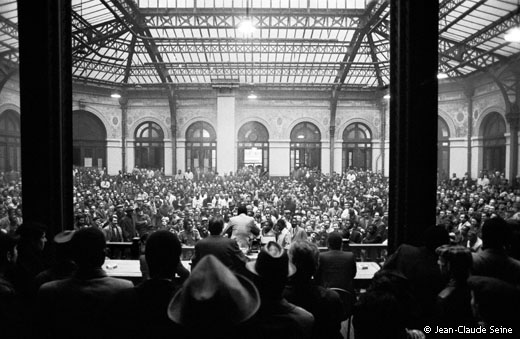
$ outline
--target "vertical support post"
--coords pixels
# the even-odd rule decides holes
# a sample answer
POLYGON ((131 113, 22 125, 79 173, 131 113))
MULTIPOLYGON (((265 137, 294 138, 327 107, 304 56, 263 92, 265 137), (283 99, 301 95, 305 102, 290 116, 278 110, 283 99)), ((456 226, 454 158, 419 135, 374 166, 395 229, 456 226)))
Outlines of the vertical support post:
POLYGON ((467 147, 467 172, 471 178, 472 176, 472 140, 471 140, 473 132, 473 100, 472 98, 474 94, 474 88, 473 84, 466 80, 464 87, 464 93, 468 101, 467 116, 468 116, 467 147))
POLYGON ((509 124, 510 128, 510 138, 511 142, 510 145, 510 153, 509 176, 509 182, 511 183, 515 182, 518 170, 518 135, 520 120, 520 115, 519 108, 517 102, 515 102, 510 105, 510 111, 506 113, 506 119, 509 124))
POLYGON ((438 82, 436 77, 438 65, 438 24, 439 2, 435 1, 400 0, 390 2, 391 30, 390 85, 390 121, 392 127, 390 133, 390 146, 389 239, 389 252, 393 252, 401 243, 419 244, 423 232, 427 227, 435 225, 436 183, 438 104, 438 82))
POLYGON ((49 239, 64 229, 71 229, 73 225, 72 194, 72 92, 71 15, 71 3, 66 0, 41 0, 39 1, 18 1, 18 16, 20 64, 20 92, 21 114, 22 182, 24 191, 31 193, 23 196, 24 222, 40 222, 48 226, 47 235, 49 239))
POLYGON ((334 171, 334 158, 335 134, 335 130, 336 124, 335 126, 336 117, 338 96, 338 92, 334 89, 332 92, 330 103, 330 124, 329 128, 330 138, 330 172, 331 176, 334 171))
POLYGON ((176 115, 177 111, 177 101, 176 94, 170 89, 168 89, 168 98, 170 113, 170 126, 171 130, 172 148, 172 176, 177 173, 177 164, 176 160, 177 150, 177 119, 176 115))
POLYGON ((128 98, 127 93, 123 93, 122 97, 119 100, 122 115, 121 122, 122 127, 121 128, 122 138, 121 136, 122 144, 122 164, 121 168, 123 174, 126 173, 127 166, 126 165, 126 157, 127 129, 127 122, 128 98))

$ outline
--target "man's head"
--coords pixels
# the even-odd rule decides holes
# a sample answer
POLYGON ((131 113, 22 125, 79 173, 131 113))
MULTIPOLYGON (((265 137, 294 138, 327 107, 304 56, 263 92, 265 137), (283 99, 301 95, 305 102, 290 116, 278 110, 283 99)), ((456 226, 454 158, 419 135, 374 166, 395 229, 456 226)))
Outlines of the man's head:
POLYGON ((12 236, 2 232, 0 232, 0 270, 4 268, 10 264, 15 264, 17 257, 17 252, 16 248, 17 240, 16 238, 12 236))
POLYGON ((243 214, 247 214, 247 207, 244 205, 240 205, 238 208, 238 212, 237 210, 238 215, 243 214))
POLYGON ((495 218, 486 219, 482 227, 482 234, 483 248, 488 249, 486 248, 499 249, 503 249, 507 243, 509 238, 509 228, 505 220, 499 217, 495 218))
POLYGON ((165 278, 170 279, 174 277, 176 268, 179 264, 181 252, 181 245, 176 235, 166 230, 161 230, 153 233, 149 236, 146 242, 145 257, 149 270, 151 278, 165 278))
POLYGON ((222 233, 224 222, 222 217, 220 216, 213 216, 209 219, 208 228, 208 229, 211 235, 219 235, 222 233))
POLYGON ((80 269, 90 269, 99 268, 104 264, 105 256, 106 241, 103 232, 96 228, 82 228, 75 233, 72 239, 73 257, 74 260, 80 269))
POLYGON ((334 250, 341 250, 342 246, 342 239, 341 235, 337 232, 331 232, 328 236, 327 242, 328 244, 329 249, 334 250))
POLYGON ((316 272, 318 268, 319 262, 319 251, 318 247, 314 244, 307 241, 297 241, 292 243, 289 250, 289 254, 291 261, 295 266, 297 271, 297 275, 302 278, 309 281, 316 272))

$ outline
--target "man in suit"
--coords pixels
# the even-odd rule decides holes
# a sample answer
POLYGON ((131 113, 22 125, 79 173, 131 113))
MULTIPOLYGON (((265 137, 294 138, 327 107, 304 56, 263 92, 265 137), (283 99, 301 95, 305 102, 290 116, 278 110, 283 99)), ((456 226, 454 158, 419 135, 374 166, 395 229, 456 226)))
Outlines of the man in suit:
POLYGON ((496 278, 516 285, 520 285, 520 261, 510 257, 506 251, 506 246, 511 237, 511 233, 506 221, 501 218, 492 218, 485 221, 482 227, 482 250, 472 254, 473 258, 472 274, 476 275, 496 278))
POLYGON ((147 240, 145 250, 145 258, 149 271, 150 279, 144 281, 134 288, 119 292, 114 303, 112 312, 118 325, 113 329, 114 333, 111 337, 120 338, 157 338, 176 337, 180 330, 178 326, 171 322, 167 315, 168 304, 175 294, 181 287, 182 282, 174 279, 180 260, 182 250, 180 242, 176 235, 166 230, 160 230, 151 234, 147 240))
POLYGON ((249 240, 254 237, 260 235, 260 228, 256 225, 253 217, 247 216, 247 209, 245 205, 240 205, 238 208, 238 215, 231 218, 227 227, 222 234, 227 234, 231 232, 230 238, 236 240, 240 248, 244 248, 249 249, 249 240))
POLYGON ((206 255, 211 254, 215 256, 226 266, 238 273, 242 272, 245 268, 245 264, 248 260, 238 246, 236 240, 227 238, 221 235, 224 223, 222 217, 218 216, 214 216, 209 219, 208 228, 210 235, 196 243, 194 250, 196 251, 192 259, 192 270, 200 260, 206 255))
POLYGON ((121 325, 112 323, 112 317, 107 311, 119 291, 134 287, 130 281, 108 277, 102 266, 105 260, 106 241, 102 231, 96 228, 83 228, 76 232, 72 238, 73 258, 78 268, 71 278, 46 283, 40 287, 37 299, 38 310, 40 325, 36 327, 38 331, 38 337, 51 338, 59 337, 65 334, 71 337, 84 338, 99 337, 107 328, 121 325))
POLYGON ((329 287, 340 288, 348 291, 354 294, 354 279, 357 272, 355 257, 355 255, 351 252, 342 251, 342 236, 337 232, 331 232, 328 237, 328 251, 320 253, 319 258, 319 265, 316 277, 317 283, 325 287, 329 287))

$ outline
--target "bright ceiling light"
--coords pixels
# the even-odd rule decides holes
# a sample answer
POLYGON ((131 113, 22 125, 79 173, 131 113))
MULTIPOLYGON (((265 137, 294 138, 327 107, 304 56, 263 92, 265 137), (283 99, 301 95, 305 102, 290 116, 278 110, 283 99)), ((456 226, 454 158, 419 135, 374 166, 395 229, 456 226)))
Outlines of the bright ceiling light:
POLYGON ((253 92, 252 92, 248 95, 248 99, 257 99, 257 95, 253 92))
POLYGON ((516 42, 516 43, 520 42, 520 27, 517 26, 510 29, 506 32, 504 36, 504 40, 508 42, 516 42))
POLYGON ((249 17, 247 17, 242 19, 238 26, 238 31, 244 34, 248 35, 253 34, 256 30, 256 28, 252 21, 249 17))
POLYGON ((303 139, 306 137, 303 135, 298 135, 297 138, 299 139, 303 139))
POLYGON ((449 77, 448 74, 441 72, 442 73, 438 73, 437 76, 438 79, 445 79, 449 77))
POLYGON ((118 90, 113 90, 111 94, 111 97, 114 98, 118 99, 121 98, 121 92, 118 90))
POLYGON ((383 96, 384 99, 389 100, 390 98, 390 94, 387 94, 383 96))

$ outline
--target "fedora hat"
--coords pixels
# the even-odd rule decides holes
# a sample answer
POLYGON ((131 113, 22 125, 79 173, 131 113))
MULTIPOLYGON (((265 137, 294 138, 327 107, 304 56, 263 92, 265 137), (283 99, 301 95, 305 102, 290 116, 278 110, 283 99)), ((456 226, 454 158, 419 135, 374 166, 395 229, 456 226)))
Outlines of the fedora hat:
POLYGON ((260 299, 259 292, 251 281, 241 275, 235 274, 213 255, 206 255, 199 262, 193 270, 180 291, 175 294, 168 307, 168 316, 172 321, 188 328, 197 330, 220 329, 242 323, 252 317, 260 307, 260 299))
POLYGON ((264 248, 260 251, 256 260, 246 263, 246 268, 251 272, 263 278, 274 278, 278 277, 283 278, 292 276, 296 271, 296 267, 291 263, 287 254, 281 246, 277 242, 269 241, 264 248))

